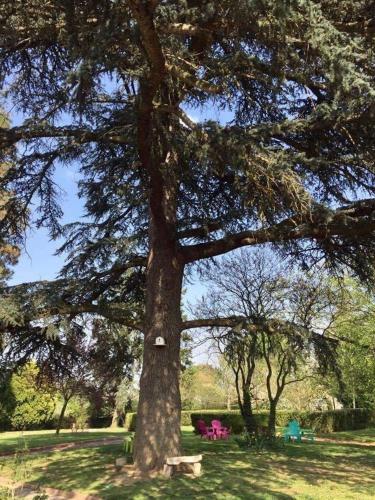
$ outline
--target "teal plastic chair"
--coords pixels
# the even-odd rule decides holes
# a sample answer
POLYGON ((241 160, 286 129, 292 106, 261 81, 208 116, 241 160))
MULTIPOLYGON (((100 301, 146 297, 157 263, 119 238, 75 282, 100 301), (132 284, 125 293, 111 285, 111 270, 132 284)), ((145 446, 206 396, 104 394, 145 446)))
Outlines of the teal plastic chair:
POLYGON ((301 442, 302 434, 300 426, 297 420, 291 420, 288 424, 286 428, 284 428, 284 441, 286 442, 292 440, 297 442, 301 442))

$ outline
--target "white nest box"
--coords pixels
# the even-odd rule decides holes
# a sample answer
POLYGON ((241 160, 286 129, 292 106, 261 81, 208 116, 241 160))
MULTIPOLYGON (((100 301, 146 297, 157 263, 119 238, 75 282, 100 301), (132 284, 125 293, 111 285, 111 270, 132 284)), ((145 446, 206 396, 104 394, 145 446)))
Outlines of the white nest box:
POLYGON ((165 347, 166 345, 165 339, 163 337, 159 336, 155 338, 155 341, 154 346, 161 347, 165 347))

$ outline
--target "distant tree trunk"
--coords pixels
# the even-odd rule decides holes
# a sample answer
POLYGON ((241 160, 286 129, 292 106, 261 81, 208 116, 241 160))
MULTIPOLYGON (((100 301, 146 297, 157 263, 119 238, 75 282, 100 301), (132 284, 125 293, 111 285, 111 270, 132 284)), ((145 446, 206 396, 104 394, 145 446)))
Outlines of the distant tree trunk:
POLYGON ((116 428, 118 427, 119 413, 117 408, 115 405, 115 407, 112 414, 111 428, 116 428))
POLYGON ((59 435, 61 427, 62 427, 66 409, 69 401, 70 399, 70 397, 66 398, 64 398, 63 403, 59 417, 56 430, 56 435, 59 435))
POLYGON ((246 430, 251 434, 257 434, 258 428, 253 411, 251 397, 250 388, 244 387, 243 389, 242 404, 240 404, 241 411, 245 424, 246 430))
POLYGON ((231 398, 230 393, 228 388, 227 397, 227 410, 230 411, 231 409, 231 398))
POLYGON ((269 414, 268 421, 268 426, 267 430, 268 436, 275 436, 276 430, 276 415, 278 399, 277 400, 276 398, 271 401, 270 402, 269 414))
POLYGON ((167 457, 181 455, 181 436, 180 425, 181 405, 179 384, 181 320, 180 302, 183 272, 183 266, 173 249, 166 247, 166 242, 159 242, 150 250, 147 272, 147 282, 143 365, 140 383, 140 395, 137 413, 136 435, 134 449, 134 458, 135 466, 141 470, 160 470, 163 466, 167 457), (154 346, 155 340, 159 336, 164 337, 166 344, 163 348, 154 346))

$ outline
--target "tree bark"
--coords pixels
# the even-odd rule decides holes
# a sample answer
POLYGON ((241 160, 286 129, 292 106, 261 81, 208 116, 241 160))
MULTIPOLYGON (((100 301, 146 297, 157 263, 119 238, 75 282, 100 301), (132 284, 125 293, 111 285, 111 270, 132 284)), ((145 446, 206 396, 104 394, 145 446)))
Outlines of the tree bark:
POLYGON ((56 431, 56 435, 59 435, 61 427, 62 427, 64 417, 67 406, 70 398, 66 398, 68 399, 64 399, 63 405, 60 413, 57 425, 56 431))
POLYGON ((117 409, 117 407, 115 407, 112 414, 111 428, 116 428, 118 427, 119 413, 117 409))
POLYGON ((270 401, 270 405, 268 421, 268 427, 267 432, 269 437, 275 436, 276 430, 276 418, 277 400, 272 400, 274 401, 270 401))
POLYGON ((251 434, 257 434, 257 424, 253 412, 252 407, 250 390, 244 386, 243 391, 243 401, 241 406, 242 414, 245 424, 246 430, 251 434))
POLYGON ((183 265, 172 243, 160 240, 151 246, 147 271, 146 295, 145 332, 144 344, 143 365, 140 383, 140 398, 137 413, 137 420, 134 453, 134 463, 137 468, 144 471, 151 470, 161 470, 167 457, 181 455, 181 440, 180 425, 181 405, 179 385, 181 314, 180 305, 183 271, 183 265), (162 336, 167 344, 163 347, 156 347, 154 343, 157 336, 162 336))

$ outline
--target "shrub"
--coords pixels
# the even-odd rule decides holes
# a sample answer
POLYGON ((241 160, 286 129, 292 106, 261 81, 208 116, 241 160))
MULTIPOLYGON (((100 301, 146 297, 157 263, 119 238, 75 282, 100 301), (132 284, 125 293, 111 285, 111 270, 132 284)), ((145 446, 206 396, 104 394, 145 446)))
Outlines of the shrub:
POLYGON ((124 426, 125 430, 131 432, 135 432, 136 424, 136 415, 138 415, 134 412, 130 412, 126 414, 125 419, 124 426))
POLYGON ((111 426, 112 420, 112 416, 96 416, 94 417, 90 417, 89 420, 89 424, 90 428, 107 428, 111 426))
MULTIPOLYGON (((276 422, 276 426, 285 427, 290 420, 297 419, 302 427, 311 428, 321 433, 360 429, 375 425, 375 411, 364 409, 344 409, 338 410, 319 412, 281 411, 277 413, 276 422)), ((182 411, 181 418, 181 425, 191 425, 195 428, 198 420, 201 419, 205 421, 206 425, 210 425, 213 419, 217 419, 221 421, 224 426, 232 428, 232 434, 241 434, 244 429, 244 423, 241 415, 238 410, 197 410, 193 411, 182 411)), ((127 431, 134 432, 136 425, 136 413, 127 413, 124 426, 127 431)), ((268 411, 259 411, 255 413, 255 418, 259 426, 266 426, 268 421, 268 411)))
POLYGON ((256 436, 248 434, 245 430, 240 437, 236 437, 235 440, 241 449, 249 449, 254 451, 258 453, 268 450, 276 450, 284 448, 284 441, 282 437, 269 436, 265 433, 262 433, 256 436))

